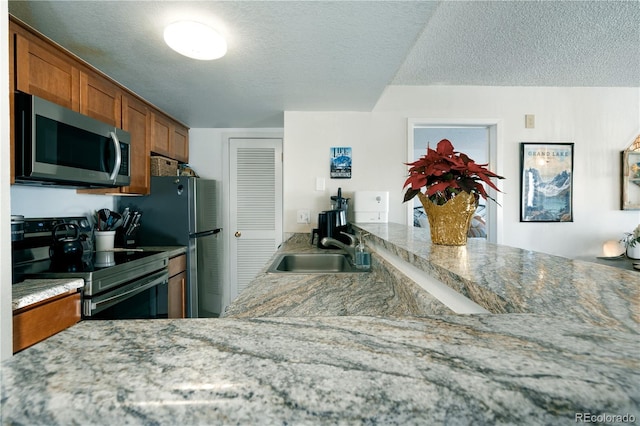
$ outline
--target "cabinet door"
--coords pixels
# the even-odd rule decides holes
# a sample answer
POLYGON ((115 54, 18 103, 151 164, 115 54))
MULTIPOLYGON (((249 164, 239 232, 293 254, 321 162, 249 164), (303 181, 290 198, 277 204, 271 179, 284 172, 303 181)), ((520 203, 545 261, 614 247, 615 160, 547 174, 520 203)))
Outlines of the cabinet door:
POLYGON ((80 306, 80 293, 76 292, 69 295, 60 296, 33 306, 15 311, 13 317, 13 349, 14 353, 45 339, 79 322, 81 317, 80 306))
POLYGON ((147 195, 150 191, 150 161, 149 163, 151 130, 150 129, 151 119, 148 107, 142 102, 130 96, 123 96, 122 109, 122 113, 123 129, 129 132, 131 137, 130 156, 131 181, 129 186, 121 188, 121 192, 126 193, 147 195))
POLYGON ((172 158, 171 145, 173 130, 171 121, 159 113, 153 113, 153 119, 152 136, 151 151, 172 158))
POLYGON ((16 89, 42 98, 79 112, 79 69, 72 59, 61 52, 49 46, 45 46, 38 40, 22 34, 16 34, 15 54, 16 58, 16 89))
POLYGON ((186 306, 185 302, 186 288, 186 254, 170 258, 168 266, 169 277, 168 290, 168 300, 169 310, 168 314, 169 318, 186 318, 186 306))
POLYGON ((188 129, 176 123, 173 138, 172 151, 174 154, 173 158, 181 162, 187 163, 189 158, 188 143, 188 129))
POLYGON ((168 288, 168 318, 185 318, 186 316, 185 298, 186 280, 186 270, 169 279, 168 288))
POLYGON ((121 108, 122 96, 120 88, 99 75, 94 73, 80 72, 80 111, 81 113, 111 125, 115 127, 122 128, 122 106, 121 108))
POLYGON ((182 162, 188 162, 188 129, 177 122, 169 118, 158 111, 153 113, 153 129, 151 147, 151 151, 160 155, 182 162))

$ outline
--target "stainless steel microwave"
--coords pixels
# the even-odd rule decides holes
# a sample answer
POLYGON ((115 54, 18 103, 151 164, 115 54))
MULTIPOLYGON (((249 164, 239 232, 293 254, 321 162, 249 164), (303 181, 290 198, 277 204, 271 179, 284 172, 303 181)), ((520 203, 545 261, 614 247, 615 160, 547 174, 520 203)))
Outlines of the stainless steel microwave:
POLYGON ((19 183, 82 187, 108 187, 125 186, 130 183, 130 134, 125 131, 32 95, 16 91, 15 98, 15 179, 19 183))

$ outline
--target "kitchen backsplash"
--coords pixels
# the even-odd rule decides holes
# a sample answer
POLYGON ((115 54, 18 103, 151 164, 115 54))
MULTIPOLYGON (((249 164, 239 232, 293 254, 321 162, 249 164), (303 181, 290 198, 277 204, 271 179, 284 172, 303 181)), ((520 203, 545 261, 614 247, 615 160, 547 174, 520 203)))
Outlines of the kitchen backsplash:
POLYGON ((11 185, 11 215, 22 215, 28 218, 70 216, 92 216, 94 211, 101 208, 115 209, 116 197, 107 195, 78 194, 75 189, 57 188, 21 185, 11 185))

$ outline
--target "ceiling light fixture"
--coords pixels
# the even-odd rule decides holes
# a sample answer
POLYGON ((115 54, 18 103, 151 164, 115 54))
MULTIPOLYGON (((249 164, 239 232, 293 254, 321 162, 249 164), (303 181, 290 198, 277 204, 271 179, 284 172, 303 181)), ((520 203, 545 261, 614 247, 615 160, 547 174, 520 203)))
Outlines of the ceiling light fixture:
POLYGON ((164 31, 164 39, 168 46, 177 52, 183 55, 194 59, 203 60, 210 60, 217 59, 225 55, 227 51, 227 45, 226 41, 218 32, 204 24, 193 21, 178 21, 167 26, 164 31))

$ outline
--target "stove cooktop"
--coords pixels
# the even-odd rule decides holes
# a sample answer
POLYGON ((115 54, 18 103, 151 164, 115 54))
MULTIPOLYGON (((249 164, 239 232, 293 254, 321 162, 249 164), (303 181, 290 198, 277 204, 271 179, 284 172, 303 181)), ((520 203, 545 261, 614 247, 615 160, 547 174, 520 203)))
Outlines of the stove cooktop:
POLYGON ((159 251, 141 251, 93 252, 90 257, 85 256, 81 259, 77 261, 65 262, 55 262, 49 259, 25 265, 23 272, 27 274, 48 273, 57 273, 64 274, 69 272, 84 273, 90 273, 95 272, 131 262, 152 256, 163 252, 159 251))
POLYGON ((153 250, 131 249, 119 249, 107 252, 92 252, 93 230, 87 219, 82 217, 68 217, 66 218, 45 218, 25 219, 25 231, 24 240, 12 243, 12 261, 13 267, 12 282, 17 283, 26 279, 65 278, 82 278, 85 282, 84 292, 89 295, 155 272, 167 267, 168 263, 168 256, 166 252, 153 250), (61 222, 76 224, 81 231, 80 236, 83 243, 84 254, 81 259, 74 261, 53 262, 49 257, 49 247, 53 240, 52 229, 61 222))

